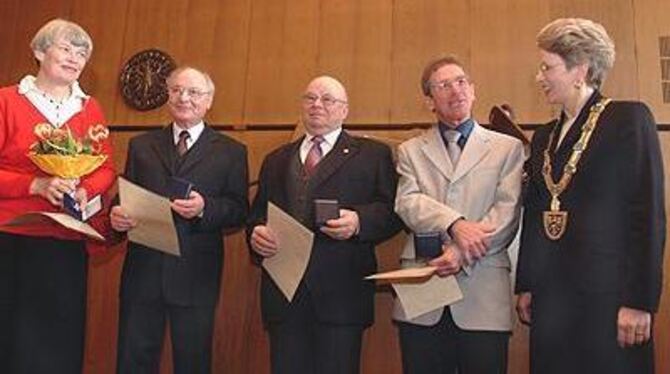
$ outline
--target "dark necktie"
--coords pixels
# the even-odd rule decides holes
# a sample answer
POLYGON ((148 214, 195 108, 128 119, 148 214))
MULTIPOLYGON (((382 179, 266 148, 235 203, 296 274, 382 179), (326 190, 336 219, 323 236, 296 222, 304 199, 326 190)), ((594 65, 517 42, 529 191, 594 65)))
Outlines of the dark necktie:
POLYGON ((313 144, 306 156, 304 164, 304 168, 305 172, 308 177, 312 175, 315 171, 317 166, 323 155, 322 150, 320 144, 324 141, 323 137, 319 136, 314 136, 311 141, 313 144))
POLYGON ((182 130, 179 134, 179 139, 176 146, 177 152, 181 158, 188 150, 187 143, 187 141, 190 137, 189 132, 185 130, 182 130))

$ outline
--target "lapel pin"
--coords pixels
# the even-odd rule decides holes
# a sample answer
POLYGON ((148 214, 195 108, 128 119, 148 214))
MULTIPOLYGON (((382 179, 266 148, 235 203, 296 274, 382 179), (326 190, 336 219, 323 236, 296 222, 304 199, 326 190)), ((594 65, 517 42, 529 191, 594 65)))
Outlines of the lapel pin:
POLYGON ((350 153, 349 152, 349 150, 350 149, 347 148, 343 149, 343 153, 346 154, 350 153))

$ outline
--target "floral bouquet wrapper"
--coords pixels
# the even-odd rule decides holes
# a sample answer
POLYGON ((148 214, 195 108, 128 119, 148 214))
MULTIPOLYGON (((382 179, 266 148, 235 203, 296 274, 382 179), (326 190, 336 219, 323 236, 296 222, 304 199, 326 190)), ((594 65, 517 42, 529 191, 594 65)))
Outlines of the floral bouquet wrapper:
POLYGON ((105 162, 108 156, 101 154, 101 142, 109 136, 109 130, 102 125, 97 125, 90 128, 86 137, 77 140, 69 128, 55 128, 51 124, 43 123, 35 126, 35 133, 38 139, 31 147, 28 156, 35 165, 47 174, 68 179, 78 179, 92 172, 105 162))

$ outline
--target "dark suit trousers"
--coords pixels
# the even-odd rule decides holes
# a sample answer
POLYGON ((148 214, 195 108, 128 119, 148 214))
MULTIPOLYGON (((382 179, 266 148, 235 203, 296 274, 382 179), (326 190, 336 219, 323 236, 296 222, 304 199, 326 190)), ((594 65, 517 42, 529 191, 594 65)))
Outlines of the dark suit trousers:
POLYGON ((462 330, 455 325, 450 311, 447 307, 440 321, 435 326, 423 326, 400 322, 398 324, 404 374, 487 374, 506 373, 507 365, 509 332, 472 331, 462 330))
POLYGON ((0 233, 0 373, 60 373, 69 374, 82 372, 85 324, 87 257, 83 242, 24 236, 0 233))
POLYGON ((211 373, 211 364, 212 337, 214 318, 214 306, 194 307, 186 307, 167 305, 162 303, 146 304, 137 304, 122 302, 119 326, 119 339, 117 361, 117 372, 122 374, 151 373, 158 373, 166 322, 169 321, 171 337, 174 373, 182 374, 211 373))
POLYGON ((334 325, 319 321, 316 315, 312 299, 305 287, 301 285, 295 295, 285 319, 280 322, 270 322, 267 327, 270 339, 272 374, 352 374, 359 373, 361 344, 363 326, 357 325, 334 325))

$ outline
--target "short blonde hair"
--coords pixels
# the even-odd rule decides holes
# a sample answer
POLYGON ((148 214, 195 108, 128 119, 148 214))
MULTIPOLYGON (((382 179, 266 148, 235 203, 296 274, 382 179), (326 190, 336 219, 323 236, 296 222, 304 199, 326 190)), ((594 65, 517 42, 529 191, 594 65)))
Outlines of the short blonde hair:
POLYGON ((46 52, 46 50, 54 44, 57 39, 62 37, 73 45, 79 47, 84 47, 87 52, 87 59, 92 54, 93 44, 91 37, 82 27, 75 23, 59 18, 48 22, 39 29, 33 38, 30 44, 33 51, 46 52))
POLYGON ((587 19, 577 18, 561 18, 553 21, 544 27, 538 34, 536 39, 538 47, 548 52, 559 55, 564 61, 568 69, 584 63, 588 64, 588 70, 585 83, 594 88, 600 88, 604 81, 607 73, 613 66, 615 59, 615 47, 613 42, 604 27, 600 24, 587 19))

